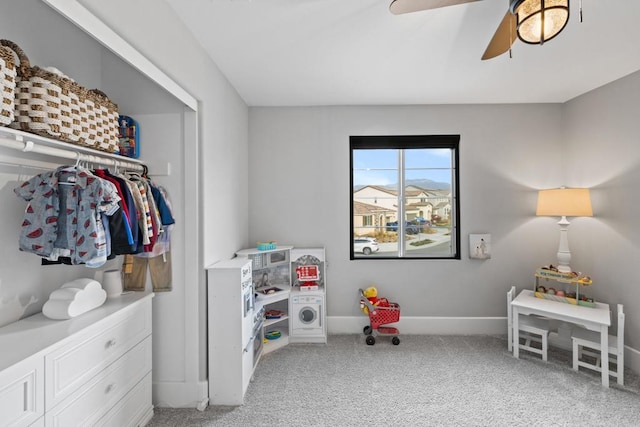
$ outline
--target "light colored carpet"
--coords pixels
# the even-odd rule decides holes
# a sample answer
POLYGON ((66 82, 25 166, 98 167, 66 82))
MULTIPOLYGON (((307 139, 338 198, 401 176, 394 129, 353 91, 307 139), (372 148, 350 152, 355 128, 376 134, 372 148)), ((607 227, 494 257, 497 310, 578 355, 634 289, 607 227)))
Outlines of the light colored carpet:
POLYGON ((209 407, 205 410, 157 408, 151 426, 428 426, 640 426, 640 378, 627 369, 624 388, 613 383, 610 389, 602 388, 599 373, 571 371, 569 351, 551 349, 547 364, 532 355, 514 359, 507 349, 506 337, 497 336, 401 336, 400 346, 394 346, 384 337, 379 337, 374 346, 366 346, 363 335, 329 335, 328 344, 294 344, 267 355, 261 359, 245 397, 245 405, 238 407, 209 407))

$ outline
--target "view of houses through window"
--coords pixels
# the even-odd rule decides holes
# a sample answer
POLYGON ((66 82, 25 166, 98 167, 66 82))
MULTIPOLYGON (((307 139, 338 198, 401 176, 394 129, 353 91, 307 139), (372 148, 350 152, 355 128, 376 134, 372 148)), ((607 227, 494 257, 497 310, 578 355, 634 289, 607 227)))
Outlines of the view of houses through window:
POLYGON ((351 151, 351 222, 352 236, 351 259, 372 258, 459 258, 459 235, 458 231, 459 215, 457 191, 458 173, 458 135, 432 136, 354 136, 350 137, 351 151))

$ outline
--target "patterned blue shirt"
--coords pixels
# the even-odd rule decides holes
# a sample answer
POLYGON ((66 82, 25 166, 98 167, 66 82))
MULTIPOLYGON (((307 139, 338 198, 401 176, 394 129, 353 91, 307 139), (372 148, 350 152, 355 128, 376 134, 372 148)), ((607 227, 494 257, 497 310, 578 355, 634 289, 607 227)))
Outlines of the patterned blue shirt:
POLYGON ((13 191, 28 203, 23 220, 19 241, 19 249, 45 257, 51 256, 57 246, 65 246, 57 249, 69 249, 72 264, 83 264, 99 256, 105 249, 105 232, 99 228, 100 216, 101 211, 110 216, 119 209, 118 202, 120 198, 114 185, 93 175, 83 167, 71 168, 63 166, 58 169, 35 176, 13 191))

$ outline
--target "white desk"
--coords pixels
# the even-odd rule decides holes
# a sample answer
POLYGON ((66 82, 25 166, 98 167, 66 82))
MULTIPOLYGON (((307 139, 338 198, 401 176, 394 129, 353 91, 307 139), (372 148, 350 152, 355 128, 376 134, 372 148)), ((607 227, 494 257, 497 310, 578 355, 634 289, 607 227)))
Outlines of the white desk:
MULTIPOLYGON (((544 299, 535 297, 534 292, 530 290, 524 290, 511 302, 513 313, 513 343, 519 343, 519 315, 529 315, 533 314, 581 325, 590 330, 599 332, 601 337, 601 365, 602 383, 603 387, 609 387, 609 374, 608 329, 611 323, 609 304, 597 303, 595 308, 588 307, 544 299)), ((519 346, 514 344, 513 349, 514 357, 519 358, 519 346)))

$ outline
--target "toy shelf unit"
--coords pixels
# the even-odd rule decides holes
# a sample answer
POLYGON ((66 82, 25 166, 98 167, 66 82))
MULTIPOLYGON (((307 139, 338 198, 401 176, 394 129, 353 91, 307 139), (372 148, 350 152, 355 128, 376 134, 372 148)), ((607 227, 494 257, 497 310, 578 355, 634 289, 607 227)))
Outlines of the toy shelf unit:
POLYGON ((581 295, 581 288, 592 284, 592 280, 587 276, 574 273, 562 273, 546 268, 538 268, 535 273, 534 293, 536 297, 560 302, 589 307, 596 307, 594 299, 581 295), (544 286, 549 281, 555 282, 555 286, 544 286), (545 284, 541 283, 541 279, 545 279, 545 284))
POLYGON ((290 286, 286 285, 277 285, 278 291, 271 294, 262 294, 258 293, 256 300, 256 310, 264 309, 263 312, 264 319, 262 336, 263 342, 263 355, 274 351, 289 344, 289 311, 288 311, 290 292, 290 286))
POLYGON ((236 252, 236 256, 250 259, 252 264, 252 280, 254 289, 256 314, 263 308, 264 316, 263 331, 262 335, 263 345, 262 353, 267 354, 289 344, 289 300, 291 289, 291 254, 292 246, 270 246, 263 250, 257 248, 243 249, 236 252))

